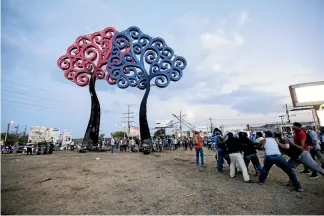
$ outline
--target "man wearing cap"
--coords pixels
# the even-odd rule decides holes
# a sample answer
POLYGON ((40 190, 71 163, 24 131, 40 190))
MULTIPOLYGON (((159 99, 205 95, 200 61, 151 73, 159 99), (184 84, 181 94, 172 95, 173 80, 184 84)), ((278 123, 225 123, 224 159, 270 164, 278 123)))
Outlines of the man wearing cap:
POLYGON ((264 184, 269 172, 271 168, 274 164, 276 165, 288 175, 290 179, 296 190, 296 191, 301 192, 303 191, 303 188, 298 180, 296 175, 292 168, 292 167, 284 158, 281 154, 277 141, 273 138, 273 133, 270 131, 265 131, 265 139, 260 141, 265 150, 264 166, 261 170, 259 177, 259 180, 260 184, 264 184))

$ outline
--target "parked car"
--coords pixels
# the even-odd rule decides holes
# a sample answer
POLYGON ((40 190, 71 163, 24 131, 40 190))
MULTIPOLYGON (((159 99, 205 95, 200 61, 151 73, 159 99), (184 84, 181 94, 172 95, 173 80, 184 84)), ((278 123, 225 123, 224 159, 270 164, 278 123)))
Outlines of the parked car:
POLYGON ((26 151, 26 147, 24 146, 18 146, 16 149, 16 153, 25 153, 26 151))

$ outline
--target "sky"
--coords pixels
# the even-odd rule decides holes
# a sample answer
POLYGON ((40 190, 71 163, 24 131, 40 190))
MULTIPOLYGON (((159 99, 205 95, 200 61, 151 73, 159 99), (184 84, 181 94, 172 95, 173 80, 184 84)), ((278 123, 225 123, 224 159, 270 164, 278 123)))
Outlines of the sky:
MULTIPOLYGON (((57 60, 75 40, 78 36, 88 34, 111 26, 120 32, 131 26, 138 26, 142 31, 151 36, 164 38, 167 44, 174 49, 176 54, 185 57, 188 63, 181 80, 170 84, 166 89, 152 88, 148 101, 148 122, 153 129, 156 120, 176 120, 171 114, 187 113, 186 120, 196 126, 206 126, 211 118, 214 125, 224 125, 228 128, 279 122, 279 115, 285 114, 284 104, 291 102, 288 86, 294 84, 324 80, 324 24, 324 2, 320 0, 252 1, 217 1, 213 0, 199 1, 150 1, 144 0, 139 3, 127 0, 121 1, 95 0, 58 0, 54 1, 32 0, 1 0, 1 7, 1 132, 5 131, 9 121, 14 120, 11 131, 19 124, 19 131, 23 131, 26 126, 42 126, 72 129, 74 137, 83 137, 90 116, 90 99, 88 87, 80 87, 65 78, 62 70, 57 67, 57 60)), ((115 85, 110 85, 104 80, 97 80, 96 89, 101 105, 101 133, 109 134, 122 128, 123 113, 127 112, 127 105, 131 104, 131 110, 134 114, 135 125, 138 125, 138 117, 139 107, 144 91, 136 88, 120 89, 115 85)), ((293 113, 292 120, 313 120, 310 111, 293 113)))

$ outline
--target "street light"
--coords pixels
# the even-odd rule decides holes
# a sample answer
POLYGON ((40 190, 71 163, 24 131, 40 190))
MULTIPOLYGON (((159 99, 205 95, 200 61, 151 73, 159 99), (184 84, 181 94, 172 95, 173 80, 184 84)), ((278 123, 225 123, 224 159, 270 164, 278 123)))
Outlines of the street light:
POLYGON ((7 138, 10 128, 10 124, 13 124, 15 122, 11 120, 8 124, 6 133, 5 138, 5 145, 6 143, 7 138))

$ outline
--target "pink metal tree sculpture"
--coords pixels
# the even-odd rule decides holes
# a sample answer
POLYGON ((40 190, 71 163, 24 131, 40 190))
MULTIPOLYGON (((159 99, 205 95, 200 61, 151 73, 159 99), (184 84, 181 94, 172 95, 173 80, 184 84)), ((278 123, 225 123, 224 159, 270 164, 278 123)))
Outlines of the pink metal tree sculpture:
MULTIPOLYGON (((104 79, 106 74, 106 69, 107 61, 110 56, 112 47, 112 40, 117 31, 113 27, 108 27, 103 30, 87 35, 78 37, 73 45, 67 48, 67 53, 59 58, 57 62, 58 67, 64 71, 64 77, 80 86, 84 86, 89 85, 89 90, 91 98, 91 113, 87 129, 82 144, 92 151, 93 146, 97 146, 98 142, 100 122, 100 104, 95 89, 95 85, 96 79, 104 79)), ((115 84, 115 81, 107 80, 111 84, 115 84)))

